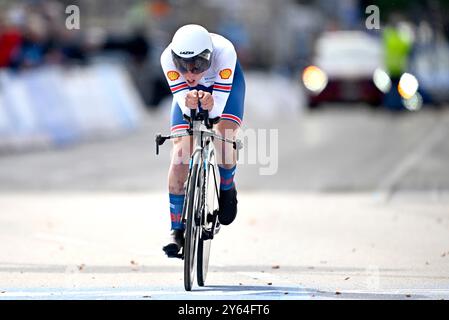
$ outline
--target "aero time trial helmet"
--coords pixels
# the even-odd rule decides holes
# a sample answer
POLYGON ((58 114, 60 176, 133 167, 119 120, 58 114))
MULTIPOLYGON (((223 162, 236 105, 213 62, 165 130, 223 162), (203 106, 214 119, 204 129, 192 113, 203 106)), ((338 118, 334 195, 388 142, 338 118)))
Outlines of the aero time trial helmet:
POLYGON ((204 72, 210 67, 211 61, 211 54, 213 50, 212 40, 208 31, 203 27, 199 25, 189 24, 178 29, 174 35, 171 45, 173 62, 178 70, 182 73, 191 72, 197 74, 204 72))

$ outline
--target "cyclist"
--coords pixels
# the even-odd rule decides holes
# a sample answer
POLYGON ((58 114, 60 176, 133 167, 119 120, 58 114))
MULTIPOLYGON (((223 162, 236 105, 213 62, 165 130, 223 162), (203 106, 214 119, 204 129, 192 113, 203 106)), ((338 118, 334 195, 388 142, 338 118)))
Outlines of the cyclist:
MULTIPOLYGON (((175 133, 189 128, 188 119, 191 109, 202 109, 209 111, 209 117, 216 122, 215 128, 222 136, 234 140, 241 125, 244 111, 245 81, 233 44, 221 35, 210 33, 203 27, 199 25, 190 24, 182 27, 176 31, 171 42, 161 55, 161 65, 174 98, 171 109, 171 132, 175 133)), ((192 137, 181 137, 173 140, 172 158, 168 176, 171 228, 169 243, 162 248, 169 257, 176 256, 183 245, 183 225, 181 219, 185 195, 184 184, 188 175, 188 164, 193 145, 192 137)), ((237 193, 234 181, 234 177, 236 169, 236 154, 231 145, 218 141, 214 141, 217 151, 217 161, 220 173, 220 195, 218 219, 222 225, 230 225, 234 220, 237 213, 237 193)))

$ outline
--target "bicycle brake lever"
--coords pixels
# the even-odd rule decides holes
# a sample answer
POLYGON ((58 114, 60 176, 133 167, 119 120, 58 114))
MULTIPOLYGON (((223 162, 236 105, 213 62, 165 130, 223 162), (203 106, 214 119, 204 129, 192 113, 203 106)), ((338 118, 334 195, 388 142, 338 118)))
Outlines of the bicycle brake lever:
POLYGON ((163 137, 161 134, 157 134, 155 139, 156 145, 156 155, 159 155, 159 146, 164 144, 167 139, 167 137, 163 137))
POLYGON ((238 151, 239 150, 243 148, 243 145, 241 141, 239 140, 237 140, 233 142, 233 148, 238 151))
POLYGON ((159 143, 161 136, 161 134, 157 134, 155 138, 156 148, 156 155, 159 155, 159 143))

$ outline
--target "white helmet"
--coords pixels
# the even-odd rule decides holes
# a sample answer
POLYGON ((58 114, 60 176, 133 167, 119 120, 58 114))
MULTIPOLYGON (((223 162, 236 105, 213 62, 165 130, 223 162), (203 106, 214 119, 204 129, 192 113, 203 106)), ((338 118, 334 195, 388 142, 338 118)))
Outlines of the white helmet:
POLYGON ((178 69, 182 72, 190 71, 194 73, 202 73, 210 67, 210 60, 213 49, 212 41, 210 33, 202 26, 193 24, 189 24, 178 29, 174 35, 171 45, 173 61, 178 69))

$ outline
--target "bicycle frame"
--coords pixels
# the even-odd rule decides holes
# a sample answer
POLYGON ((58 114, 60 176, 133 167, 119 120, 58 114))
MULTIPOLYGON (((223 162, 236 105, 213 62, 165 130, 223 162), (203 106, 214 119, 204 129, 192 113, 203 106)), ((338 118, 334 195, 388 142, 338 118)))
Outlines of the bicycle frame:
MULTIPOLYGON (((218 175, 218 168, 215 159, 215 148, 213 142, 213 138, 215 135, 212 131, 207 129, 203 123, 194 120, 193 126, 194 146, 192 154, 190 161, 194 161, 192 160, 195 159, 195 154, 199 154, 199 158, 201 163, 200 168, 204 168, 205 172, 205 179, 208 179, 210 173, 212 173, 213 181, 213 186, 209 185, 208 181, 205 181, 205 195, 208 195, 209 188, 212 187, 214 188, 217 195, 219 194, 218 175)), ((213 213, 214 210, 218 209, 218 207, 208 208, 209 204, 208 201, 205 201, 205 213, 213 213)))

